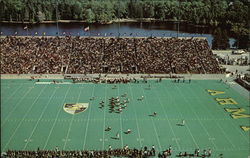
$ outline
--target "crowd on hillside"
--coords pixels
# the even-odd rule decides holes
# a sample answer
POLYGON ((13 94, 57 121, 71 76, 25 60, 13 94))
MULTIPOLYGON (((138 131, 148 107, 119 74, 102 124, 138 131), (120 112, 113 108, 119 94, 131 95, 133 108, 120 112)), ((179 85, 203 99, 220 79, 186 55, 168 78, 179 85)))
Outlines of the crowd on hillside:
POLYGON ((248 73, 246 74, 236 74, 236 78, 235 81, 239 84, 245 88, 249 91, 250 91, 250 74, 248 73))
POLYGON ((248 82, 249 84, 250 82, 250 74, 248 72, 246 75, 245 73, 242 77, 242 79, 248 82))
POLYGON ((205 39, 191 38, 186 39, 182 38, 93 38, 71 37, 73 36, 59 37, 24 37, 8 36, 0 39, 1 65, 1 74, 25 74, 29 73, 44 74, 66 73, 71 74, 107 73, 190 73, 223 73, 220 68, 205 39))

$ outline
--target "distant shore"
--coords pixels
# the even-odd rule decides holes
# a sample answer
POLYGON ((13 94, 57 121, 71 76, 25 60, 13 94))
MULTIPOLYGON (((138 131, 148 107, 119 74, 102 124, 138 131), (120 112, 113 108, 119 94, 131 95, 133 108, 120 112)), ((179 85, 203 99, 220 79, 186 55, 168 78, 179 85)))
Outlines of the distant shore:
MULTIPOLYGON (((110 24, 120 22, 178 22, 177 20, 171 19, 162 20, 151 18, 139 18, 135 19, 118 19, 112 20, 108 22, 93 22, 95 23, 106 24, 110 24)), ((21 21, 0 21, 0 23, 5 23, 22 24, 48 24, 57 23, 57 21, 47 21, 37 22, 21 21)), ((87 21, 83 20, 58 20, 58 23, 87 23, 87 21)), ((187 21, 180 20, 180 22, 185 22, 187 21)), ((198 26, 200 26, 199 24, 198 26)))
MULTIPOLYGON (((58 37, 63 38, 67 36, 39 36, 41 35, 37 36, 14 36, 13 34, 13 37, 22 38, 43 38, 41 37, 52 38, 58 37)), ((107 38, 105 39, 112 38, 117 38, 117 36, 79 36, 79 38, 95 38, 100 39, 107 38)), ((118 38, 134 38, 138 39, 153 38, 160 38, 158 39, 165 38, 176 38, 174 37, 170 37, 172 36, 166 37, 141 37, 127 36, 123 36, 118 38)), ((180 39, 201 39, 205 40, 207 38, 205 37, 177 37, 180 39)), ((5 38, 9 36, 0 36, 0 40, 1 38, 5 38)))

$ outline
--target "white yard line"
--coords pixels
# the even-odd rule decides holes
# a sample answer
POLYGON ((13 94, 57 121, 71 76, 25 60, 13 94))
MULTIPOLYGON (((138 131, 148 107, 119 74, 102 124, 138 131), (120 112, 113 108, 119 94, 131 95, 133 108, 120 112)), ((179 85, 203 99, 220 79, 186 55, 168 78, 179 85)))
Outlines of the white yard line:
MULTIPOLYGON (((158 133, 157 132, 155 124, 151 116, 151 119, 153 126, 156 136, 157 140, 160 150, 158 151, 162 151, 162 147, 160 142, 158 133)), ((144 98, 144 99, 147 103, 148 106, 146 107, 150 110, 148 110, 150 115, 151 112, 148 104, 147 97, 144 98)), ((141 87, 143 92, 143 96, 145 96, 144 88, 142 86, 141 84, 141 87)))
MULTIPOLYGON (((102 149, 103 151, 105 146, 103 145, 105 145, 104 141, 105 135, 105 120, 106 116, 105 113, 105 109, 103 109, 104 111, 104 115, 103 122, 104 120, 103 127, 103 142, 102 149)), ((105 100, 104 104, 107 104, 109 102, 106 100, 107 94, 107 83, 105 86, 105 98, 104 102, 105 100)))
MULTIPOLYGON (((196 111, 195 110, 194 111, 192 107, 188 109, 190 109, 192 110, 192 111, 195 115, 198 121, 207 135, 210 139, 211 137, 209 133, 201 122, 196 111)), ((191 104, 188 104, 188 100, 186 98, 180 91, 177 85, 177 88, 184 99, 188 106, 189 105, 191 104)), ((216 144, 212 141, 211 141, 215 148, 217 149, 218 148, 216 144)), ((192 93, 193 93, 192 89, 191 92, 192 93)), ((195 95, 194 95, 195 97, 197 96, 195 95)), ((200 101, 199 99, 198 101, 200 101)), ((201 103, 202 105, 202 102, 201 103)))
MULTIPOLYGON (((191 132, 187 124, 184 126, 188 128, 187 129, 192 139, 196 146, 196 148, 199 148, 199 146, 194 138, 194 137, 191 132)), ((183 117, 183 116, 181 112, 179 112, 179 114, 181 117, 182 119, 183 117)), ((167 91, 168 92, 165 87, 164 86, 165 91, 167 91)), ((173 84, 175 84, 174 82, 173 84)), ((171 93, 170 92, 170 94, 171 94, 171 93)), ((174 97, 173 96, 173 98, 174 98, 174 97)))
MULTIPOLYGON (((242 130, 239 128, 237 128, 237 130, 243 137, 246 141, 247 142, 249 143, 249 138, 248 138, 244 135, 242 130)), ((221 114, 222 112, 222 115, 227 116, 229 115, 225 112, 221 111, 221 107, 217 106, 216 106, 219 110, 221 114)), ((200 89, 204 91, 204 87, 203 89, 197 82, 197 84, 200 89)), ((237 125, 232 121, 230 121, 233 126, 239 126, 237 125)), ((213 115, 211 113, 210 111, 210 115, 213 115)))
MULTIPOLYGON (((55 119, 49 134, 46 141, 44 146, 43 149, 44 151, 47 145, 53 130, 55 125, 57 122, 59 114, 62 109, 60 108, 58 108, 58 113, 57 111, 56 119, 55 119)), ((70 86, 65 94, 62 104, 66 99, 66 97, 69 91, 70 87, 71 88, 70 86)))
POLYGON ((18 103, 19 105, 20 103, 32 89, 31 88, 27 91, 26 92, 24 95, 25 96, 21 96, 23 97, 19 100, 18 101, 16 104, 16 106, 10 111, 5 119, 1 125, 1 127, 2 129, 4 125, 8 119, 11 113, 12 115, 13 111, 16 111, 14 110, 18 107, 18 103))
POLYGON ((13 98, 13 97, 16 93, 22 86, 24 84, 21 84, 19 88, 18 88, 13 92, 11 93, 13 94, 9 95, 11 96, 6 99, 3 99, 3 103, 0 104, 4 104, 4 100, 6 103, 8 99, 9 102, 9 99, 13 98))
MULTIPOLYGON (((22 85, 26 84, 30 84, 31 83, 23 82, 19 82, 17 83, 11 83, 12 86, 13 85, 18 85, 22 84, 22 85)), ((6 86, 10 85, 10 84, 1 84, 1 86, 5 86, 8 85, 6 86)), ((10 80, 12 79, 7 79, 10 80)), ((2 73, 1 75, 3 75, 2 73)))
MULTIPOLYGON (((236 146, 231 141, 226 134, 223 128, 221 128, 221 126, 220 126, 216 123, 217 127, 219 127, 223 134, 226 138, 228 140, 228 142, 230 142, 230 144, 233 146, 234 149, 236 149, 236 146)), ((216 122, 216 121, 215 121, 216 122)))
MULTIPOLYGON (((124 146, 123 139, 123 135, 122 137, 123 133, 122 122, 122 111, 120 114, 120 127, 121 133, 120 131, 121 141, 121 148, 125 147, 124 146)), ((118 95, 120 98, 119 87, 119 83, 118 86, 118 95)))
MULTIPOLYGON (((136 109, 134 107, 136 106, 133 105, 134 112, 135 114, 135 119, 137 127, 138 135, 139 139, 140 147, 142 147, 141 137, 138 123, 138 118, 137 120, 138 117, 137 116, 136 109)), ((128 83, 129 85, 130 90, 131 94, 131 99, 134 100, 133 95, 133 94, 130 83, 128 83)))
MULTIPOLYGON (((92 108, 90 106, 92 104, 89 104, 90 111, 89 110, 88 116, 86 128, 85 133, 83 146, 83 150, 85 150, 86 141, 88 128, 90 117, 91 110, 92 108)), ((94 90, 96 85, 94 83, 94 86, 92 92, 92 98, 94 95, 94 90)))
POLYGON ((180 146, 177 140, 177 138, 174 131, 173 132, 173 128, 171 124, 167 115, 167 113, 162 104, 161 100, 159 99, 159 95, 156 94, 158 100, 162 108, 164 113, 167 120, 172 133, 173 133, 174 137, 175 137, 175 141, 177 145, 179 150, 181 150, 180 146))
POLYGON ((46 86, 40 91, 40 93, 39 94, 35 100, 26 112, 22 119, 19 123, 18 126, 17 126, 9 139, 9 140, 5 146, 4 145, 3 151, 5 151, 5 149, 9 144, 14 136, 21 125, 25 118, 32 108, 40 96, 44 90, 46 86))
MULTIPOLYGON (((66 137, 64 145, 63 150, 65 150, 66 145, 68 141, 68 138, 71 128, 74 118, 75 114, 74 113, 71 119, 70 123, 66 137)), ((82 90, 80 87, 80 92, 77 99, 77 104, 78 102, 79 101, 82 90)))
POLYGON ((37 127, 44 113, 48 106, 56 91, 56 88, 53 93, 50 97, 50 98, 42 112, 37 122, 36 123, 36 124, 33 129, 29 137, 27 142, 26 142, 24 147, 23 150, 25 150, 29 142, 29 141, 33 135, 35 130, 37 127))

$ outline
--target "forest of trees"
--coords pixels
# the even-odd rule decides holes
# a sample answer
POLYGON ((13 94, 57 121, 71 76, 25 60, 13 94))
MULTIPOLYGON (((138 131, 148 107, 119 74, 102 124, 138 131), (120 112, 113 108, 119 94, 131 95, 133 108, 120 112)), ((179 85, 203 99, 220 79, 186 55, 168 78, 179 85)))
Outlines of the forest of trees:
POLYGON ((29 22, 56 21, 56 11, 58 14, 58 20, 83 20, 90 23, 98 22, 101 23, 106 23, 112 20, 121 19, 126 19, 130 18, 135 19, 150 18, 158 20, 180 20, 199 25, 221 26, 230 30, 237 36, 248 36, 250 25, 250 2, 247 0, 0 0, 0 21, 16 21, 29 22))

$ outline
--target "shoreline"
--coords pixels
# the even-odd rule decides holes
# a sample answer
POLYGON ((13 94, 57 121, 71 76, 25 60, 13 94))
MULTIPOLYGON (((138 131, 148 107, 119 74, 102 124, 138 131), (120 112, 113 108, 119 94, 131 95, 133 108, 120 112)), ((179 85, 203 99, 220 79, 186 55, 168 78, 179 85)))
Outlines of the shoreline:
MULTIPOLYGON (((153 22, 157 21, 168 22, 177 22, 176 20, 172 20, 170 19, 166 20, 162 20, 150 18, 133 19, 129 18, 127 19, 116 19, 106 22, 93 22, 92 24, 96 23, 105 24, 110 24, 118 22, 153 22)), ((57 21, 52 20, 50 21, 35 22, 23 21, 0 21, 0 23, 12 23, 16 24, 14 23, 21 24, 43 24, 52 23, 56 23, 57 21)), ((58 20, 58 23, 87 23, 87 21, 83 20, 58 20)))
MULTIPOLYGON (((90 23, 88 24, 101 24, 106 25, 116 23, 122 22, 120 23, 133 22, 137 23, 140 22, 171 22, 176 23, 179 21, 177 20, 171 19, 167 19, 163 20, 151 18, 139 18, 133 19, 130 18, 126 19, 116 19, 106 22, 96 22, 90 23)), ((31 24, 29 25, 38 24, 52 24, 57 23, 57 21, 51 20, 53 21, 32 22, 26 21, 0 21, 0 23, 20 24, 31 24)), ((59 23, 89 23, 88 22, 84 20, 58 20, 58 24, 59 23)), ((189 25, 191 25, 197 27, 209 27, 209 25, 207 24, 193 24, 189 22, 184 20, 180 20, 180 23, 185 23, 189 25)))
MULTIPOLYGON (((40 38, 44 37, 49 38, 55 38, 57 37, 62 38, 69 37, 65 35, 66 36, 49 36, 45 35, 43 36, 39 35, 35 36, 18 36, 12 35, 14 36, 0 36, 0 40, 2 38, 10 37, 23 38, 28 38, 26 37, 33 38, 40 38)), ((168 36, 164 37, 148 37, 144 36, 146 37, 130 36, 121 36, 123 37, 118 37, 122 39, 129 38, 143 39, 146 38, 160 38, 158 39, 165 38, 177 38, 177 37, 168 36)), ((96 38, 98 39, 103 38, 107 39, 108 38, 117 38, 117 36, 77 36, 80 38, 96 38)), ((179 40, 180 39, 204 39, 205 41, 206 37, 178 37, 179 40)), ((78 37, 76 36, 71 36, 74 37, 78 37)))

